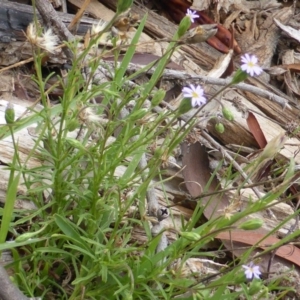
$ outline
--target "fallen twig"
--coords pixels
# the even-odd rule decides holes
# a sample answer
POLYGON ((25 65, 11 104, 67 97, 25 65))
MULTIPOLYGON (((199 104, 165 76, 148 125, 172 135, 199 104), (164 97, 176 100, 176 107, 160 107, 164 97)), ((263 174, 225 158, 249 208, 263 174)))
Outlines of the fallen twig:
MULTIPOLYGON (((174 70, 169 70, 165 69, 161 77, 168 80, 180 80, 184 81, 189 80, 197 80, 197 82, 201 81, 205 84, 209 84, 221 86, 225 86, 230 84, 232 78, 224 79, 208 77, 203 75, 191 75, 185 72, 174 70)), ((230 86, 233 88, 237 88, 241 90, 250 92, 259 96, 266 98, 279 104, 284 108, 291 108, 288 103, 288 99, 282 97, 270 92, 254 86, 248 84, 242 83, 230 86)), ((143 67, 138 65, 130 63, 127 71, 134 72, 139 70, 143 67)), ((155 69, 149 69, 143 74, 153 74, 155 69)), ((108 63, 110 62, 105 62, 108 63)))
POLYGON ((1 285, 0 292, 0 299, 3 300, 29 300, 29 298, 24 295, 10 280, 8 275, 5 269, 0 264, 0 287, 1 285))
MULTIPOLYGON (((52 3, 47 0, 36 0, 36 7, 41 15, 45 24, 50 28, 52 28, 54 31, 58 36, 62 42, 65 41, 69 41, 67 42, 73 41, 74 37, 70 32, 64 23, 63 23, 51 4, 52 3)), ((63 50, 70 61, 71 59, 72 61, 73 55, 71 51, 68 47, 64 47, 63 50)))

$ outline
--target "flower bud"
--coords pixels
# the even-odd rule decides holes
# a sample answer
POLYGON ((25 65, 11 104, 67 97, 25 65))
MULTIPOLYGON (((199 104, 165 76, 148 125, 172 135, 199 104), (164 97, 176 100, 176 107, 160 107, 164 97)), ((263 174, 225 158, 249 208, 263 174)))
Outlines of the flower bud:
POLYGON ((85 152, 86 150, 84 146, 83 147, 82 143, 75 139, 71 138, 65 138, 65 140, 68 144, 77 149, 81 150, 85 152))
POLYGON ((160 104, 160 103, 165 97, 166 92, 164 90, 160 89, 153 95, 151 102, 152 107, 154 107, 160 104))
POLYGON ((199 241, 201 237, 198 233, 194 232, 180 232, 180 234, 182 237, 191 241, 199 241))
POLYGON ((179 106, 178 111, 179 115, 181 115, 187 112, 192 109, 191 99, 189 98, 183 98, 179 106))
POLYGON ((226 107, 225 106, 222 110, 222 115, 223 113, 224 118, 230 121, 233 121, 234 120, 234 116, 230 110, 226 107))
POLYGON ((190 17, 186 16, 181 20, 181 21, 178 28, 177 32, 178 38, 181 38, 187 31, 190 27, 191 25, 191 21, 190 17))
POLYGON ((234 283, 237 284, 244 283, 245 281, 245 277, 244 273, 238 273, 238 274, 234 276, 234 283))
POLYGON ((218 24, 206 24, 202 25, 198 25, 196 28, 191 29, 180 39, 182 43, 187 44, 191 44, 200 43, 205 41, 216 34, 218 30, 217 25, 218 24))
POLYGON ((148 109, 139 109, 139 110, 132 112, 130 116, 130 120, 133 121, 139 120, 141 119, 148 113, 148 109))
POLYGON ((252 296, 256 294, 262 290, 262 285, 263 285, 261 281, 261 280, 254 279, 251 283, 249 289, 248 288, 248 293, 251 297, 252 296))
POLYGON ((12 103, 8 103, 5 111, 5 119, 7 124, 10 124, 14 123, 15 119, 15 114, 14 107, 12 103))
POLYGON ((80 125, 79 122, 75 119, 73 119, 69 121, 67 125, 67 129, 70 133, 71 132, 77 129, 77 127, 78 129, 80 125))
POLYGON ((223 133, 225 130, 224 125, 221 123, 217 123, 215 126, 216 131, 220 133, 223 133))
POLYGON ((29 232, 22 234, 15 239, 15 242, 23 242, 29 240, 29 239, 34 237, 37 233, 35 232, 29 232))
POLYGON ((252 220, 248 220, 239 226, 240 229, 249 230, 254 230, 260 228, 265 223, 260 219, 250 219, 252 220))
POLYGON ((236 84, 245 80, 248 76, 248 74, 244 71, 240 69, 238 69, 234 75, 234 77, 232 79, 231 84, 236 84))

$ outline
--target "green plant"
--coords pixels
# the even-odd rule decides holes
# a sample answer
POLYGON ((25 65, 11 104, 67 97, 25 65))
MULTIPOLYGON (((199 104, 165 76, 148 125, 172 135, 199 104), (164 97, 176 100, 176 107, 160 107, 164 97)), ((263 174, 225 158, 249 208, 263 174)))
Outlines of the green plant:
MULTIPOLYGON (((146 208, 146 199, 153 178, 162 175, 161 166, 164 158, 168 158, 195 125, 193 118, 183 126, 176 129, 173 125, 185 110, 164 110, 154 115, 152 109, 163 100, 164 91, 155 88, 177 44, 176 40, 185 33, 190 24, 185 17, 164 56, 143 69, 148 70, 155 65, 155 70, 149 81, 140 87, 130 80, 140 74, 141 70, 126 78, 125 72, 133 56, 147 17, 146 15, 141 21, 135 35, 120 65, 117 61, 121 47, 114 46, 115 63, 111 68, 105 67, 102 58, 103 53, 92 59, 89 55, 97 43, 99 37, 93 38, 87 48, 80 52, 76 41, 67 45, 74 55, 74 60, 66 78, 58 78, 64 92, 59 104, 50 107, 45 84, 53 74, 44 79, 42 72, 41 49, 35 49, 34 60, 36 75, 34 79, 39 86, 43 108, 39 110, 32 108, 30 117, 10 121, 0 129, 1 137, 13 136, 16 131, 36 122, 38 135, 35 145, 25 161, 21 161, 18 155, 18 146, 15 142, 15 155, 10 167, 11 173, 6 201, 0 231, 0 250, 11 249, 14 260, 11 265, 14 270, 13 280, 27 296, 62 299, 170 299, 183 294, 188 299, 236 299, 241 295, 265 294, 277 288, 276 284, 265 286, 261 281, 258 287, 246 282, 241 266, 248 258, 251 249, 238 261, 230 263, 228 269, 222 270, 216 279, 203 276, 184 277, 183 271, 186 260, 195 257, 210 257, 215 254, 203 250, 219 232, 235 228, 235 223, 247 215, 265 208, 288 187, 293 177, 292 171, 276 193, 267 195, 230 218, 211 219, 202 224, 196 223, 204 211, 199 202, 190 221, 183 221, 183 229, 174 243, 165 246, 161 251, 157 250, 164 236, 164 230, 158 230, 157 234, 152 235, 146 208), (37 209, 31 212, 14 211, 13 207, 21 177, 27 189, 27 199, 35 203, 37 209), (133 230, 137 226, 141 227, 148 240, 144 243, 134 241, 133 230), (27 162, 36 155, 43 163, 37 168, 27 169, 27 162), (13 243, 3 243, 9 230, 17 236, 13 243), (151 145, 164 134, 164 142, 151 153, 151 145), (98 76, 99 66, 110 80, 100 80, 98 76), (18 236, 17 227, 27 226, 28 231, 18 236), (141 161, 146 152, 150 158, 144 166, 141 161), (95 97, 101 98, 101 105, 91 104, 95 97), (134 107, 128 110, 128 103, 134 99, 134 107), (231 287, 241 288, 232 291, 231 287), (83 74, 83 67, 88 71, 83 74)), ((126 9, 130 1, 119 8, 118 13, 126 9)), ((229 110, 225 111, 227 118, 233 119, 229 110)), ((254 226, 251 222, 243 227, 254 226)))

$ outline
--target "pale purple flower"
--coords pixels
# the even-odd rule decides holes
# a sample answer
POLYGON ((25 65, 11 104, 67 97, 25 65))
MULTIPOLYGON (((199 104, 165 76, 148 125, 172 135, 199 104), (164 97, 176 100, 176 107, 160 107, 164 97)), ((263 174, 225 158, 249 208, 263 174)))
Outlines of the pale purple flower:
POLYGON ((250 262, 249 265, 242 265, 245 271, 244 272, 247 279, 250 279, 255 278, 260 279, 261 271, 260 273, 259 266, 254 265, 254 263, 252 262, 250 262))
POLYGON ((204 91, 198 84, 196 87, 192 84, 190 84, 190 87, 184 87, 182 90, 182 91, 184 98, 191 98, 191 103, 192 107, 195 107, 200 106, 206 103, 206 99, 204 96, 204 91))
POLYGON ((194 19, 198 18, 199 16, 196 11, 195 11, 188 9, 187 10, 186 17, 187 15, 190 19, 192 23, 194 23, 194 19))
POLYGON ((257 76, 261 74, 263 70, 262 69, 257 63, 258 61, 257 57, 254 55, 253 55, 246 54, 241 57, 241 60, 243 64, 241 65, 241 69, 251 76, 257 76))

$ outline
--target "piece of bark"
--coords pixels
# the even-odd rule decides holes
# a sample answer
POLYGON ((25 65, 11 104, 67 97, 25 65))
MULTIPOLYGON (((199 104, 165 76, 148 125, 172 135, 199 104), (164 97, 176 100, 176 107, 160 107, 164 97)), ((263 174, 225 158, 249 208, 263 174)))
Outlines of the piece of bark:
POLYGON ((61 20, 58 15, 49 1, 45 0, 36 0, 36 7, 41 15, 45 24, 50 28, 52 28, 56 34, 60 37, 62 41, 66 41, 71 42, 74 38, 74 37, 70 32, 68 29, 61 20))
MULTIPOLYGON (((4 2, 0 4, 0 42, 6 44, 15 41, 25 41, 26 39, 24 32, 25 32, 27 27, 33 20, 34 14, 33 16, 34 8, 29 5, 25 5, 12 2, 4 2)), ((90 18, 83 17, 80 22, 80 24, 77 29, 77 35, 84 35, 93 24, 97 24, 99 22, 90 18)), ((60 20, 67 26, 69 25, 74 17, 74 15, 58 12, 56 12, 60 20)), ((41 16, 37 11, 37 16, 40 21, 43 21, 41 16)))
MULTIPOLYGON (((0 65, 5 66, 10 66, 22 60, 25 60, 32 57, 32 46, 26 39, 25 32, 28 25, 33 21, 34 15, 34 9, 32 6, 19 4, 11 2, 3 2, 0 6, 0 45, 1 49, 0 56, 0 65)), ((79 26, 77 28, 77 34, 82 36, 85 35, 91 26, 99 22, 90 18, 83 17, 80 22, 79 26)), ((64 53, 60 51, 57 51, 54 56, 49 52, 48 62, 54 64, 63 64, 67 62, 64 53)), ((60 19, 67 26, 69 25, 74 17, 74 15, 57 12, 60 19)), ((37 11, 37 17, 40 22, 43 23, 41 16, 37 11)))
MULTIPOLYGON (((33 7, 25 5, 16 6, 13 2, 12 5, 6 3, 6 4, 0 7, 0 16, 3 16, 3 23, 0 23, 0 46, 2 50, 0 54, 0 65, 9 66, 18 62, 32 57, 32 47, 28 42, 22 43, 25 39, 24 31, 33 18, 33 7), (2 36, 2 41, 5 40, 6 42, 1 42, 1 38, 2 36)), ((169 43, 164 42, 162 43, 157 43, 144 33, 142 33, 141 40, 137 47, 137 52, 142 53, 150 53, 158 56, 162 56, 169 43)), ((192 74, 202 74, 203 70, 184 53, 181 49, 177 49, 174 53, 172 59, 174 61, 183 68, 192 74)), ((88 18, 82 18, 77 29, 77 35, 85 35, 91 26, 98 23, 98 21, 88 18)), ((63 53, 56 52, 55 55, 49 54, 48 62, 54 64, 62 64, 66 63, 66 59, 63 53)), ((94 15, 99 16, 102 7, 100 3, 91 0, 90 6, 87 7, 87 12, 93 11, 94 15)), ((59 16, 66 25, 67 26, 72 20, 74 16, 62 13, 58 13, 59 16)), ((133 36, 135 32, 129 32, 128 35, 133 36)), ((108 16, 114 16, 113 12, 108 16)), ((79 0, 75 4, 81 3, 79 0)))
POLYGON ((291 7, 287 7, 283 8, 279 8, 274 12, 261 14, 259 21, 255 18, 250 22, 245 22, 246 30, 239 35, 237 31, 237 36, 240 45, 242 49, 243 53, 249 53, 254 54, 258 57, 260 65, 263 67, 270 67, 274 52, 275 52, 277 44, 279 40, 280 30, 274 22, 274 18, 277 18, 284 23, 292 17, 293 13, 291 7), (252 32, 256 29, 258 32, 258 37, 252 32), (257 25, 260 21, 261 25, 257 25))

